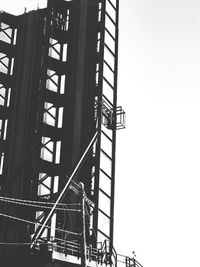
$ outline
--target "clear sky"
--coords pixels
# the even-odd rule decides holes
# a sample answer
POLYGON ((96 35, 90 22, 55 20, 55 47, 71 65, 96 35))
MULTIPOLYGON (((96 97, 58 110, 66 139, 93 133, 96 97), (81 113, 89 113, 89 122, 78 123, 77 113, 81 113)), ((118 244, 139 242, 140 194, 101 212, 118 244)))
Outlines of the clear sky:
MULTIPOLYGON (((115 245, 118 252, 131 255, 132 250, 136 251, 137 259, 146 267, 186 267, 190 266, 199 267, 200 263, 199 251, 200 245, 200 124, 200 1, 196 0, 120 0, 120 21, 118 97, 118 104, 123 106, 127 113, 127 129, 118 132, 117 145, 115 232, 115 245)), ((25 5, 29 10, 36 7, 38 1, 41 8, 47 1, 23 0, 0 0, 0 8, 12 12, 23 12, 25 5)))
POLYGON ((127 113, 127 129, 118 133, 117 155, 116 210, 116 222, 115 229, 116 243, 118 250, 126 252, 131 249, 136 251, 137 258, 145 267, 194 266, 200 266, 199 250, 200 246, 200 215, 199 211, 200 201, 200 79, 200 1, 192 0, 120 0, 120 7, 119 88, 118 104, 122 104, 127 113))

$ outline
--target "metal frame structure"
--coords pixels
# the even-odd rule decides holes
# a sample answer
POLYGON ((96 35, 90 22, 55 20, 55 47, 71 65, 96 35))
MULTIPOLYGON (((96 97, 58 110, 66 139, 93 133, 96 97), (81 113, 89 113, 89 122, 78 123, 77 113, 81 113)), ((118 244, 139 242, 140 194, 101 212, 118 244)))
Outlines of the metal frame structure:
MULTIPOLYGON (((46 246, 51 246, 52 257, 59 262, 63 260, 67 264, 77 264, 85 266, 92 262, 101 266, 117 266, 117 255, 113 247, 114 203, 116 131, 125 127, 125 113, 121 107, 117 107, 118 21, 119 0, 48 0, 47 8, 15 16, 2 12, 0 16, 0 137, 0 149, 1 153, 0 164, 0 200, 4 200, 4 204, 0 206, 0 215, 5 216, 0 225, 0 242, 29 243, 34 251, 46 246), (80 183, 84 184, 84 191, 80 187, 80 183), (30 205, 28 210, 25 199, 30 205), (12 205, 20 205, 17 209, 12 205), (17 220, 14 224, 11 218, 17 220)), ((12 247, 6 250, 0 246, 0 255, 8 258, 12 255, 18 255, 17 250, 12 247)), ((126 266, 139 266, 139 263, 132 265, 129 260, 124 262, 126 266)), ((43 257, 39 256, 38 260, 41 262, 43 257)))
POLYGON ((12 87, 13 74, 14 56, 14 47, 16 43, 16 28, 12 22, 9 17, 4 16, 1 14, 2 18, 0 26, 0 39, 1 37, 0 44, 1 49, 0 52, 0 81, 1 79, 0 86, 0 109, 1 107, 0 116, 1 117, 0 124, 0 134, 1 146, 0 169, 0 174, 2 178, 2 183, 5 178, 3 175, 6 171, 8 167, 4 159, 8 156, 8 151, 6 148, 6 141, 8 137, 8 120, 11 121, 12 117, 10 113, 11 105, 11 101, 10 99, 12 87))

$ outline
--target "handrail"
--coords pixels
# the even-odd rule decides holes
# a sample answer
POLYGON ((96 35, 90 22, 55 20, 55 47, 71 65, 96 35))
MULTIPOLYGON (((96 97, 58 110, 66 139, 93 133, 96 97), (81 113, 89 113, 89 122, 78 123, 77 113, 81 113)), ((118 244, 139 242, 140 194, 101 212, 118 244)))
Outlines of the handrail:
MULTIPOLYGON (((135 258, 131 258, 127 256, 120 254, 117 253, 114 247, 110 248, 109 240, 104 240, 104 242, 97 242, 101 245, 100 248, 93 247, 90 245, 86 247, 86 256, 87 260, 92 261, 94 261, 99 264, 105 266, 105 265, 111 267, 143 267, 135 258)), ((76 242, 65 240, 57 239, 55 238, 52 242, 52 247, 54 251, 62 253, 66 255, 70 255, 79 258, 81 257, 80 245, 77 240, 76 242)))
POLYGON ((125 267, 143 267, 135 258, 131 258, 127 256, 125 256, 121 254, 117 254, 118 258, 118 262, 119 262, 123 264, 124 264, 125 267))

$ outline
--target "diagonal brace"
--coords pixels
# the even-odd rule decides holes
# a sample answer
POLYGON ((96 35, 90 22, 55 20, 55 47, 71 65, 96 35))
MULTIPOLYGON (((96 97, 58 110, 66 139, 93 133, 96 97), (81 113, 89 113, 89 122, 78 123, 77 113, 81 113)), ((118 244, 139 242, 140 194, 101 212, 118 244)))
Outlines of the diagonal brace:
POLYGON ((78 163, 75 167, 65 186, 64 187, 55 203, 52 208, 48 215, 39 229, 34 235, 32 239, 31 245, 31 249, 34 246, 35 242, 42 234, 49 221, 53 215, 57 206, 62 200, 65 195, 65 194, 78 170, 81 166, 84 160, 87 156, 89 152, 97 138, 99 134, 99 131, 97 130, 93 137, 88 146, 84 152, 78 163))

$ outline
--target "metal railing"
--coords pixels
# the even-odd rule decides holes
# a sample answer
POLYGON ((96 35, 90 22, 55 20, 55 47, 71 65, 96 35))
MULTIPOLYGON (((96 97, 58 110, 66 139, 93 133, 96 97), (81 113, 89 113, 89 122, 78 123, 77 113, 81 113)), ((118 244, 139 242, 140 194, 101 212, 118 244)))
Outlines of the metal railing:
MULTIPOLYGON (((117 253, 114 247, 110 249, 109 240, 105 240, 103 243, 99 242, 98 242, 96 247, 92 247, 92 245, 87 246, 86 249, 86 258, 89 265, 90 266, 94 266, 94 267, 98 266, 119 267, 143 267, 135 258, 131 258, 117 253)), ((60 253, 66 256, 72 256, 78 259, 82 258, 81 257, 81 252, 80 243, 78 240, 74 241, 68 241, 57 238, 56 238, 50 242, 47 243, 48 250, 60 253)))
POLYGON ((116 267, 142 267, 142 266, 135 258, 131 258, 120 254, 117 254, 117 263, 116 267))

